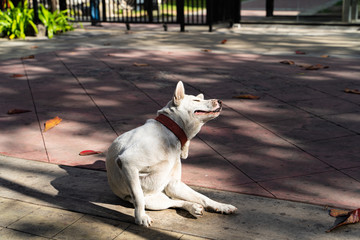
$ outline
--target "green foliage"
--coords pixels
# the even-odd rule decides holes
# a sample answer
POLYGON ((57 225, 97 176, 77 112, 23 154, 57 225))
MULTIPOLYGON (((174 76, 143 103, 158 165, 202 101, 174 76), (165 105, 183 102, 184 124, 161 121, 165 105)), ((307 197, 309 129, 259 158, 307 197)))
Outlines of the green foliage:
POLYGON ((68 10, 65 10, 61 11, 57 10, 53 13, 48 10, 41 4, 40 5, 39 14, 39 18, 43 25, 46 27, 47 33, 48 38, 52 38, 54 34, 56 34, 62 32, 70 31, 74 29, 72 25, 72 24, 69 23, 69 20, 74 20, 74 19, 68 16, 68 10))
MULTIPOLYGON (((0 11, 0 32, 9 37, 9 39, 20 38, 25 39, 26 34, 32 29, 38 34, 38 30, 36 26, 33 21, 34 17, 34 10, 28 8, 28 2, 24 0, 24 5, 20 2, 16 8, 10 0, 9 5, 10 7, 3 11, 0 11)), ((39 14, 39 18, 41 22, 46 28, 48 38, 52 38, 54 34, 69 31, 74 29, 72 25, 68 22, 75 19, 69 17, 68 10, 61 11, 57 10, 53 13, 48 10, 42 5, 40 5, 39 14)))
POLYGON ((21 38, 25 39, 26 33, 29 29, 31 26, 35 32, 38 32, 37 28, 33 21, 33 9, 28 9, 28 2, 24 0, 24 5, 20 2, 16 8, 10 0, 9 2, 10 8, 8 8, 4 11, 0 11, 0 33, 2 33, 9 37, 9 39, 17 38, 21 38))

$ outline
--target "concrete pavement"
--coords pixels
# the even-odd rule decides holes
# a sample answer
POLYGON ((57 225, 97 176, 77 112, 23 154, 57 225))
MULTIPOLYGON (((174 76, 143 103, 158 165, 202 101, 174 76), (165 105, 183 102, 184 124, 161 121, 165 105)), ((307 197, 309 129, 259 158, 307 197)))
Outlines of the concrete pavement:
POLYGON ((360 228, 356 225, 350 225, 329 233, 324 232, 336 223, 334 218, 330 217, 326 207, 241 194, 213 190, 202 188, 195 189, 216 200, 230 203, 236 205, 240 211, 233 215, 223 215, 206 212, 202 218, 196 219, 184 211, 171 209, 162 211, 148 211, 154 222, 152 228, 144 228, 133 224, 133 209, 131 205, 118 199, 107 186, 106 174, 102 171, 91 170, 6 157, 1 157, 0 200, 1 217, 0 222, 0 233, 1 239, 136 239, 184 239, 192 240, 209 239, 320 239, 328 240, 345 239, 358 239, 360 228))
MULTIPOLYGON (((196 94, 201 91, 208 97, 222 98, 226 106, 221 116, 206 126, 190 146, 190 159, 183 161, 183 180, 219 200, 235 204, 240 210, 236 216, 223 216, 210 213, 200 220, 190 220, 177 211, 151 212, 151 216, 158 220, 154 228, 179 232, 176 238, 192 236, 220 239, 232 239, 240 234, 245 239, 311 239, 314 235, 328 239, 350 239, 358 235, 359 227, 354 225, 332 235, 323 233, 335 220, 328 216, 324 206, 353 209, 359 207, 360 198, 359 153, 359 95, 345 93, 344 88, 359 89, 359 33, 356 28, 310 27, 287 28, 283 26, 243 26, 238 29, 218 28, 214 33, 207 33, 205 27, 189 27, 187 33, 177 33, 178 27, 162 32, 160 26, 135 25, 129 33, 122 24, 104 24, 103 28, 89 27, 59 36, 52 40, 30 38, 25 41, 12 41, 0 40, 1 74, 0 152, 4 155, 40 161, 36 162, 2 157, 0 196, 8 200, 79 212, 86 215, 71 220, 68 224, 48 235, 14 227, 13 222, 1 225, 3 231, 20 231, 54 239, 71 226, 80 224, 87 215, 104 217, 127 223, 123 230, 132 229, 132 209, 124 207, 108 190, 104 173, 100 170, 104 169, 104 155, 80 157, 78 152, 89 149, 105 151, 115 137, 155 116, 156 111, 170 99, 177 80, 183 80, 188 93, 196 94), (281 60, 293 60, 297 65, 321 64, 330 68, 310 71, 295 65, 280 64, 281 60), (63 118, 63 122, 48 132, 42 132, 44 122, 56 116, 63 118), (29 109, 33 112, 16 115, 6 115, 7 111, 15 108, 29 109), (241 94, 259 95, 261 100, 243 100, 232 98, 241 94), (85 203, 77 204, 78 199, 86 199, 85 203), (299 49, 306 55, 294 54, 299 49), (220 44, 223 39, 228 39, 227 44, 220 44), (316 205, 297 203, 292 201, 311 203, 316 205), (134 63, 146 64, 141 68, 134 63), (203 229, 204 224, 213 230, 203 229), (168 215, 170 220, 162 221, 168 215), (31 55, 35 57, 19 59, 31 55)), ((21 216, 15 222, 25 217, 21 216)))

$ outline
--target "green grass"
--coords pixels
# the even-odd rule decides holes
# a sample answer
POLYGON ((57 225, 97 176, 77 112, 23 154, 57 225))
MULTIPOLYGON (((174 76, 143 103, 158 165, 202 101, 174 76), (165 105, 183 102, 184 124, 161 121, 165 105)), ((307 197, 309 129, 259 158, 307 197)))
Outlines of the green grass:
MULTIPOLYGON (((199 10, 206 9, 206 0, 196 1, 197 0, 193 1, 189 0, 190 1, 185 1, 184 6, 184 10, 188 12, 198 11, 199 10), (196 6, 191 6, 193 4, 196 6)), ((176 1, 168 1, 168 3, 166 3, 162 4, 161 9, 171 9, 175 11, 176 11, 176 1)))

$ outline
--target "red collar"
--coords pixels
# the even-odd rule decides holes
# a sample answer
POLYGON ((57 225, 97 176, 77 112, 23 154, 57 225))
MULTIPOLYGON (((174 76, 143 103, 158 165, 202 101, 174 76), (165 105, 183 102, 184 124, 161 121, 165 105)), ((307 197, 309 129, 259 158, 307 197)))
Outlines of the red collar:
POLYGON ((166 127, 178 138, 181 143, 181 147, 183 147, 187 141, 187 137, 184 131, 179 127, 177 123, 170 118, 162 114, 161 114, 155 118, 155 120, 161 123, 166 127))

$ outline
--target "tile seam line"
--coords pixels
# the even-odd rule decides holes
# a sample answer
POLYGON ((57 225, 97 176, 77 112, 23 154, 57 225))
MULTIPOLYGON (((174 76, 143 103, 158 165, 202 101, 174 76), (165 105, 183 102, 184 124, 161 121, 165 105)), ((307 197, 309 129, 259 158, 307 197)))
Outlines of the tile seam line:
MULTIPOLYGON (((343 138, 353 136, 359 136, 360 134, 360 133, 354 131, 334 122, 324 118, 323 117, 313 113, 305 110, 295 105, 286 102, 280 99, 275 96, 268 94, 269 95, 280 101, 293 107, 299 109, 308 113, 312 116, 330 123, 334 125, 342 128, 350 132, 355 135, 346 135, 334 138, 333 139, 343 138)), ((282 139, 300 150, 305 153, 317 159, 321 162, 327 165, 335 170, 340 172, 354 180, 358 182, 360 182, 360 180, 358 180, 350 176, 334 166, 328 163, 316 156, 308 152, 304 149, 296 144, 280 136, 274 132, 262 124, 264 123, 257 123, 261 126, 274 134, 282 139)), ((329 140, 332 138, 327 138, 329 139, 319 140, 320 141, 324 141, 329 140)), ((311 141, 314 142, 318 142, 316 141, 311 141)), ((236 110, 233 111, 237 112, 236 110)))
MULTIPOLYGON (((354 104, 360 106, 360 104, 347 99, 342 97, 342 95, 337 95, 339 96, 329 93, 328 93, 319 89, 309 86, 306 86, 306 87, 315 91, 317 91, 327 95, 333 98, 341 99, 342 100, 346 102, 354 104)), ((342 91, 339 90, 339 92, 341 92, 345 93, 344 90, 342 91)), ((348 92, 347 94, 349 94, 348 92)))
POLYGON ((101 114, 114 133, 118 136, 120 136, 119 135, 116 130, 111 124, 108 118, 107 118, 105 114, 97 104, 91 95, 86 89, 85 87, 78 78, 70 69, 65 63, 62 59, 57 53, 58 52, 54 52, 55 55, 63 65, 71 74, 75 79, 78 84, 83 90, 85 94, 89 97, 91 101, 95 106, 97 109, 101 114))
MULTIPOLYGON (((355 131, 340 124, 335 122, 325 118, 327 117, 325 116, 333 116, 341 114, 354 113, 353 111, 349 112, 344 112, 337 114, 328 114, 322 115, 316 114, 312 112, 302 108, 290 102, 287 102, 273 95, 274 94, 265 93, 265 94, 274 98, 281 102, 294 108, 309 114, 311 116, 309 117, 314 117, 325 121, 330 123, 334 125, 342 128, 356 135, 360 135, 360 133, 355 131)), ((339 98, 327 93, 323 93, 332 97, 339 98)), ((320 92, 319 90, 313 89, 309 87, 309 89, 311 89, 320 92)), ((348 101, 346 102, 350 103, 355 104, 353 103, 348 101)), ((343 99, 340 98, 342 101, 343 99)), ((311 100, 313 99, 308 99, 311 100)))
POLYGON ((125 222, 117 220, 116 221, 123 223, 125 223, 130 224, 128 226, 123 229, 122 229, 121 233, 120 233, 113 238, 111 239, 114 240, 124 233, 126 231, 131 227, 132 223, 125 222))
MULTIPOLYGON (((15 230, 19 231, 19 230, 11 228, 10 226, 13 224, 18 222, 24 218, 28 216, 36 211, 42 207, 38 205, 34 205, 38 207, 37 208, 21 217, 13 222, 12 222, 6 226, 5 227, 5 228, 13 230, 15 230)), ((9 199, 13 201, 15 200, 11 198, 6 198, 4 199, 9 199)), ((20 200, 16 200, 14 201, 18 201, 20 200)), ((20 202, 22 202, 21 200, 20 202)), ((27 231, 26 233, 28 233, 27 231)))
MULTIPOLYGON (((55 236, 57 236, 63 232, 67 229, 69 228, 86 216, 86 214, 81 214, 81 216, 79 216, 79 218, 75 220, 71 223, 69 224, 58 232, 54 234, 51 238, 52 239, 57 237, 55 236)), ((68 211, 67 209, 64 210, 68 211)))
POLYGON ((30 93, 36 117, 41 135, 43 144, 47 159, 47 162, 50 163, 50 159, 46 144, 46 143, 43 131, 42 130, 40 120, 35 102, 35 100, 31 86, 31 84, 29 78, 28 73, 24 59, 21 59, 21 60, 24 70, 27 81, 27 83, 30 93))
POLYGON ((269 193, 273 198, 277 199, 276 195, 275 195, 267 189, 261 185, 261 184, 246 173, 240 168, 233 163, 220 153, 216 150, 204 140, 199 136, 198 138, 214 151, 216 153, 232 166, 243 174, 247 177, 254 183, 256 184, 265 191, 269 193))
POLYGON ((36 237, 38 237, 51 240, 52 239, 54 238, 52 238, 47 237, 40 235, 39 235, 32 233, 17 229, 15 229, 8 227, 3 228, 6 229, 17 232, 23 233, 36 237))

